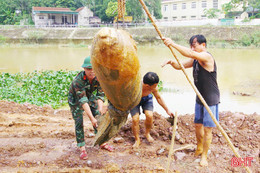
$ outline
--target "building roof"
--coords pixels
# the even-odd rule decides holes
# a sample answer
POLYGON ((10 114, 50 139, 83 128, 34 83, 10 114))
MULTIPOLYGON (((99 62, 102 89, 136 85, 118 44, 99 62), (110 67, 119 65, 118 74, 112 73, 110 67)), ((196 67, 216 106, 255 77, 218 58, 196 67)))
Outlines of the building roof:
POLYGON ((162 3, 167 2, 174 2, 174 0, 161 0, 162 3))
POLYGON ((82 11, 81 10, 85 7, 81 7, 77 9, 76 12, 82 11))
POLYGON ((33 10, 36 11, 65 11, 63 12, 67 11, 65 12, 72 11, 68 8, 63 8, 49 7, 33 7, 33 10))
POLYGON ((72 11, 68 8, 64 8, 48 7, 32 7, 32 9, 34 12, 35 13, 50 13, 61 14, 59 13, 68 14, 78 14, 78 12, 72 11))

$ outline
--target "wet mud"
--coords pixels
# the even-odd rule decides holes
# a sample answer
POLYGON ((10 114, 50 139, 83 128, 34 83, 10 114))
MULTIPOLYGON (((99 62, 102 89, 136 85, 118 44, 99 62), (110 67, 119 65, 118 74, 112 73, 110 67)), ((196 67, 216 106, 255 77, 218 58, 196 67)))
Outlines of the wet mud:
MULTIPOLYGON (((48 106, 40 107, 29 104, 19 104, 12 102, 0 101, 0 172, 164 172, 167 167, 167 162, 172 133, 172 126, 167 120, 158 113, 154 112, 154 123, 151 135, 156 140, 152 143, 148 143, 144 136, 144 120, 141 120, 140 127, 141 146, 137 149, 133 149, 134 139, 131 129, 132 121, 130 117, 124 126, 123 126, 118 134, 108 142, 115 147, 115 152, 110 152, 101 149, 97 146, 93 147, 94 136, 94 132, 90 122, 85 115, 84 124, 88 156, 88 160, 79 160, 79 153, 75 140, 74 123, 69 110, 54 110, 48 106)), ((189 145, 186 149, 176 151, 171 158, 170 172, 246 172, 242 166, 237 167, 231 166, 231 159, 235 156, 222 135, 219 130, 213 129, 213 141, 208 154, 209 167, 199 167, 200 158, 194 156, 194 152, 196 144, 195 129, 193 123, 193 119, 194 115, 187 114, 178 116, 177 134, 176 132, 174 150, 189 145)), ((249 168, 254 172, 259 172, 260 165, 259 161, 260 127, 260 115, 229 112, 220 112, 220 124, 226 132, 242 157, 252 157, 253 159, 249 168)))

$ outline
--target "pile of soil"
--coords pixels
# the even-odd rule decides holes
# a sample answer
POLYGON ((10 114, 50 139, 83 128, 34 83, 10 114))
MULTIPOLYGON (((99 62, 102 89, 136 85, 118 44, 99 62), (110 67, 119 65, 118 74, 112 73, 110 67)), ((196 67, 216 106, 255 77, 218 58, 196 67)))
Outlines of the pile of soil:
MULTIPOLYGON (((138 149, 133 149, 134 139, 131 129, 132 123, 131 117, 117 135, 108 142, 115 147, 115 152, 109 152, 105 150, 101 150, 98 146, 93 147, 93 129, 89 120, 85 117, 84 124, 88 156, 89 160, 80 160, 78 151, 75 140, 75 134, 74 121, 69 110, 54 110, 48 106, 40 107, 29 104, 19 104, 14 102, 0 101, 0 172, 164 172, 167 168, 167 162, 172 133, 172 125, 166 119, 156 112, 154 114, 154 125, 150 135, 155 139, 154 143, 148 143, 144 136, 144 119, 140 123, 140 135, 142 143, 138 149)), ((200 158, 194 156, 194 152, 196 145, 195 129, 193 122, 194 115, 187 114, 178 116, 178 122, 174 148, 175 149, 189 145, 186 149, 176 151, 171 159, 170 166, 170 172, 246 172, 242 166, 236 167, 231 166, 231 159, 235 157, 223 136, 217 128, 213 129, 213 141, 208 154, 209 167, 199 167, 200 158)), ((249 168, 254 172, 260 172, 260 165, 259 160, 260 154, 259 150, 260 132, 260 115, 254 114, 249 115, 242 113, 220 112, 220 124, 226 132, 242 157, 252 157, 253 159, 249 168)))

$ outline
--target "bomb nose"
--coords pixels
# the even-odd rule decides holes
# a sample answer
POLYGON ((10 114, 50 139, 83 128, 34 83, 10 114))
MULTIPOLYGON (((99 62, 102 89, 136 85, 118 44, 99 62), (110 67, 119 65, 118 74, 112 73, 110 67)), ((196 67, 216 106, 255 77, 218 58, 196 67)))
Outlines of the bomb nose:
POLYGON ((101 40, 103 44, 108 45, 115 45, 113 44, 118 43, 118 39, 117 34, 114 29, 113 31, 111 28, 102 28, 99 32, 98 34, 100 39, 100 42, 101 40))

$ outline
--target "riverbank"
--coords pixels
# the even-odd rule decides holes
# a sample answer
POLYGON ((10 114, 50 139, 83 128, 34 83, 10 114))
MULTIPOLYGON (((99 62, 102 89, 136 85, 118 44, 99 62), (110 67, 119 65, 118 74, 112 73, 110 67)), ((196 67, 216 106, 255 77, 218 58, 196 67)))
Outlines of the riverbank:
MULTIPOLYGON (((235 48, 248 47, 252 48, 260 46, 260 26, 197 26, 195 27, 188 26, 184 27, 160 27, 160 30, 165 37, 170 37, 177 42, 183 44, 187 44, 187 40, 194 34, 201 34, 205 35, 208 40, 208 46, 212 48, 235 48)), ((100 28, 0 28, 0 45, 4 46, 25 45, 29 45, 33 46, 38 45, 52 45, 77 46, 82 47, 87 45, 91 45, 92 40, 96 32, 100 31, 100 28)), ((162 43, 156 31, 153 27, 137 27, 133 28, 125 28, 132 36, 138 44, 162 44, 162 43)))
MULTIPOLYGON (((109 152, 92 146, 93 138, 93 129, 89 120, 84 115, 85 139, 87 146, 88 160, 80 160, 75 141, 74 123, 69 110, 63 109, 55 110, 48 106, 40 107, 29 104, 20 104, 12 102, 0 101, 0 153, 2 157, 0 159, 0 172, 88 172, 164 172, 167 168, 167 162, 172 133, 171 124, 163 117, 159 113, 154 113, 154 119, 153 128, 151 134, 155 141, 154 143, 148 143, 144 137, 144 120, 140 121, 140 136, 142 142, 139 149, 131 149, 134 142, 134 138, 131 130, 132 120, 130 117, 117 135, 108 142, 115 147, 115 152, 109 152)), ((175 152, 170 163, 170 172, 198 172, 202 173, 213 172, 245 172, 244 168, 236 163, 232 164, 232 160, 235 156, 220 131, 214 128, 213 133, 213 140, 208 153, 209 166, 204 168, 199 166, 200 158, 194 156, 194 153, 196 144, 195 129, 193 125, 194 114, 187 114, 178 116, 178 126, 175 141, 174 149, 178 149, 185 146, 190 145, 187 149, 180 150, 175 152)), ((260 134, 255 132, 260 131, 260 116, 257 114, 250 114, 226 112, 220 112, 220 124, 226 132, 242 158, 252 158, 249 167, 253 172, 259 172, 259 146, 260 134)))

